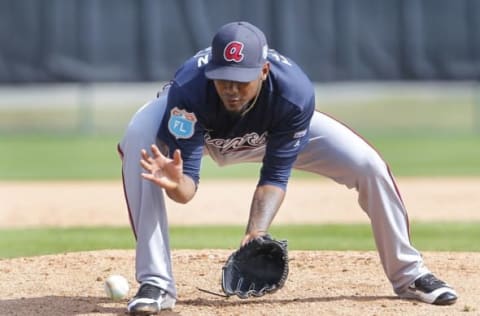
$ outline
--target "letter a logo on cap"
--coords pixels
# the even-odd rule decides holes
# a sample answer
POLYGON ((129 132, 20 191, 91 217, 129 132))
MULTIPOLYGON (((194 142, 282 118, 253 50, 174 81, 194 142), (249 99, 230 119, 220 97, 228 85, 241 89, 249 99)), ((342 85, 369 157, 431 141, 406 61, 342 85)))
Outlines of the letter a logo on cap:
POLYGON ((228 43, 225 48, 224 51, 224 59, 227 61, 231 61, 236 62, 238 63, 242 61, 244 57, 243 52, 244 44, 241 42, 235 41, 231 41, 233 42, 228 43))

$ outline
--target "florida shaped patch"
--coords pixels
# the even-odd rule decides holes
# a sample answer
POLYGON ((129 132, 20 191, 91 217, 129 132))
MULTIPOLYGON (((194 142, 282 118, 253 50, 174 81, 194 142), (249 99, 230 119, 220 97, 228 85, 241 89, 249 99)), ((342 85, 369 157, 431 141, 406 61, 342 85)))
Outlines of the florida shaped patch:
POLYGON ((168 123, 168 128, 171 134, 177 138, 186 139, 190 138, 193 136, 195 129, 195 124, 197 121, 195 114, 179 108, 175 106, 170 112, 170 117, 168 123))

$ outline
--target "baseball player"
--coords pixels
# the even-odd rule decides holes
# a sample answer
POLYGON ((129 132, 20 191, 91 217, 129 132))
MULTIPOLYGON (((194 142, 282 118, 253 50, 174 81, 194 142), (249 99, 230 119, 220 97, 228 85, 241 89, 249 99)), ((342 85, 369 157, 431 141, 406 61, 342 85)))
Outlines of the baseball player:
POLYGON ((199 52, 180 67, 168 86, 153 100, 145 105, 133 116, 119 145, 122 158, 124 189, 132 226, 136 239, 136 277, 141 286, 127 307, 130 314, 147 314, 174 307, 177 294, 172 269, 164 194, 178 203, 188 203, 195 195, 199 182, 199 172, 203 155, 208 155, 220 165, 249 162, 262 162, 259 179, 251 202, 249 219, 241 244, 266 234, 284 198, 292 167, 331 178, 338 183, 357 190, 359 203, 370 219, 374 237, 383 268, 396 294, 403 298, 413 298, 427 303, 444 305, 456 303, 457 295, 451 287, 434 276, 424 264, 421 254, 410 244, 407 212, 388 166, 371 146, 347 127, 329 116, 315 111, 315 99, 313 85, 302 70, 290 59, 269 48, 263 32, 247 22, 232 22, 221 27, 213 38, 211 47, 199 52))

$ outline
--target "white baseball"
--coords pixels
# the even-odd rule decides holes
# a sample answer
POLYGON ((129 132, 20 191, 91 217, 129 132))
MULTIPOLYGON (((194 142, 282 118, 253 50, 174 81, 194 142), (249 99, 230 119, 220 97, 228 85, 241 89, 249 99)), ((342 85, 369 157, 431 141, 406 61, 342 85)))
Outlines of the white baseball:
POLYGON ((119 300, 125 298, 127 295, 129 290, 129 286, 128 282, 126 278, 120 275, 111 275, 105 280, 104 284, 104 288, 106 295, 110 298, 114 300, 119 300))

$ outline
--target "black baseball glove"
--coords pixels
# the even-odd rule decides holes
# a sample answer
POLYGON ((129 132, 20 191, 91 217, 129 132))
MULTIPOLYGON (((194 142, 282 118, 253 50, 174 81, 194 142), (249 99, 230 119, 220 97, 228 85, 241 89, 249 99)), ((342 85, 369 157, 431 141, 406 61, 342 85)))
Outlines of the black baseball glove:
POLYGON ((283 287, 289 273, 288 260, 287 241, 277 241, 266 235, 255 239, 251 241, 231 254, 222 269, 222 290, 228 296, 236 295, 240 298, 244 299, 253 296, 257 297, 274 292, 283 287))

